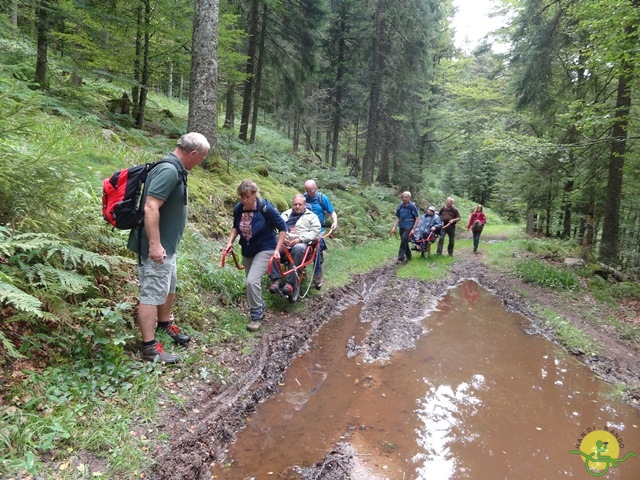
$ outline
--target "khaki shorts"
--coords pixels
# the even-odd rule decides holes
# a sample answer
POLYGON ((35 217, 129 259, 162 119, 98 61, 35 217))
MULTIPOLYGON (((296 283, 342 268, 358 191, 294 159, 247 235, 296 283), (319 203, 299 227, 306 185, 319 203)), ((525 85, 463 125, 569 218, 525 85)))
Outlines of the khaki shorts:
POLYGON ((177 280, 176 263, 176 255, 165 257, 163 265, 153 261, 148 258, 142 260, 142 266, 138 266, 138 271, 140 287, 140 303, 146 305, 162 305, 167 301, 167 296, 171 293, 175 293, 177 280))

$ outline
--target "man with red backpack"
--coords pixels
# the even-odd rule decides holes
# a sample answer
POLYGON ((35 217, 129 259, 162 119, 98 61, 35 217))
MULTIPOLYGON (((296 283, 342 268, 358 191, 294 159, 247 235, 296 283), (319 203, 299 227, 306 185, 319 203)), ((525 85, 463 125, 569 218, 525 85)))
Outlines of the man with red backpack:
POLYGON ((140 264, 138 270, 140 285, 140 302, 138 308, 138 321, 142 339, 141 359, 148 361, 157 361, 169 364, 179 363, 179 356, 163 350, 162 344, 155 339, 156 330, 161 330, 167 333, 176 344, 185 345, 190 341, 190 337, 180 333, 172 321, 171 312, 176 289, 176 253, 186 225, 187 215, 187 190, 185 184, 188 172, 205 158, 210 148, 209 141, 201 134, 193 132, 183 135, 178 141, 175 150, 164 158, 163 162, 150 171, 146 180, 142 202, 144 213, 144 228, 132 228, 127 247, 140 256, 140 264))

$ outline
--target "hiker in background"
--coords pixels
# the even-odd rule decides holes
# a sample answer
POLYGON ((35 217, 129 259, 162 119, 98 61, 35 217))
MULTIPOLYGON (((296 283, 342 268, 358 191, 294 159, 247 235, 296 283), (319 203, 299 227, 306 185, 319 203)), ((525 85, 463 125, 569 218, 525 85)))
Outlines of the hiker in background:
POLYGON ((138 270, 140 289, 140 303, 138 307, 138 321, 142 339, 141 359, 148 361, 158 361, 170 364, 178 363, 180 359, 177 355, 164 351, 162 344, 155 339, 156 330, 163 330, 176 344, 185 345, 189 343, 190 337, 181 333, 172 321, 171 310, 175 295, 177 279, 176 262, 176 252, 186 225, 188 205, 187 191, 182 182, 186 182, 187 172, 200 163, 209 152, 210 144, 204 136, 198 133, 192 132, 181 136, 174 151, 165 157, 166 162, 153 169, 146 179, 144 207, 144 229, 139 230, 142 238, 138 239, 139 228, 132 228, 127 247, 139 255, 140 263, 138 270))
POLYGON ((233 226, 226 246, 223 251, 223 255, 231 250, 235 239, 239 236, 244 268, 246 276, 245 280, 247 301, 250 312, 250 321, 246 329, 253 332, 258 330, 264 317, 265 305, 262 296, 262 278, 267 271, 269 262, 272 256, 276 261, 280 261, 280 250, 284 243, 286 232, 286 224, 277 210, 271 203, 258 197, 259 192, 257 184, 250 180, 243 180, 237 188, 237 193, 240 200, 234 207, 233 214, 233 226))
POLYGON ((398 206, 395 213, 396 218, 390 234, 394 233, 397 227, 399 227, 400 239, 400 246, 396 263, 404 263, 411 260, 412 256, 411 249, 409 243, 409 238, 418 224, 419 220, 419 212, 417 206, 411 200, 411 194, 408 190, 401 194, 402 201, 398 206))
MULTIPOLYGON (((295 267, 299 266, 302 262, 309 243, 314 241, 319 238, 321 227, 318 217, 310 210, 306 207, 306 203, 304 195, 298 194, 292 198, 292 208, 282 213, 281 215, 287 226, 287 232, 284 243, 284 247, 290 251, 295 267)), ((269 288, 269 292, 273 294, 282 293, 285 295, 292 295, 294 291, 297 275, 293 269, 287 276, 285 285, 280 290, 280 281, 282 277, 282 272, 280 266, 280 260, 273 259, 270 277, 272 284, 269 288)))
POLYGON ((469 221, 467 226, 467 230, 471 229, 473 236, 473 252, 476 253, 478 248, 480 236, 486 222, 486 216, 483 210, 483 206, 480 204, 478 204, 474 212, 470 216, 469 221))
POLYGON ((455 238, 456 223, 461 219, 460 214, 457 208, 453 206, 454 200, 452 197, 447 197, 445 206, 440 209, 439 215, 443 223, 442 234, 438 242, 437 251, 438 256, 442 254, 445 239, 445 235, 449 237, 447 248, 449 257, 453 255, 455 238))
POLYGON ((313 284, 316 289, 320 289, 323 284, 323 253, 327 248, 326 243, 323 238, 323 233, 326 226, 326 214, 331 216, 330 234, 338 227, 338 222, 337 215, 331 202, 327 195, 319 192, 315 181, 310 179, 306 181, 304 187, 306 192, 304 195, 308 208, 320 219, 321 227, 320 244, 318 250, 320 258, 316 263, 313 278, 313 284))

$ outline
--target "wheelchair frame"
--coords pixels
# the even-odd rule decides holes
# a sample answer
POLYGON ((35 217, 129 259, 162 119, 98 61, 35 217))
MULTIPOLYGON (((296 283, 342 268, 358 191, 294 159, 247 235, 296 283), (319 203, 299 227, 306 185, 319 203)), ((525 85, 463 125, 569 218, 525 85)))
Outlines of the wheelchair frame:
MULTIPOLYGON (((306 287, 301 286, 306 277, 305 271, 308 266, 313 264, 313 271, 315 271, 316 263, 320 261, 320 247, 322 238, 327 239, 332 232, 311 242, 307 242, 307 247, 303 256, 303 260, 299 266, 295 267, 293 259, 289 250, 285 248, 284 260, 282 255, 281 260, 278 266, 282 275, 281 284, 286 283, 286 276, 294 271, 296 276, 296 280, 293 293, 289 295, 283 295, 288 297, 291 302, 296 302, 300 298, 304 298, 308 293, 311 286, 311 281, 307 282, 306 287), (283 264, 292 267, 286 270, 282 268, 283 264), (300 292, 304 289, 304 293, 300 292)), ((228 251, 223 252, 221 264, 225 266, 227 254, 231 254, 236 267, 240 270, 244 270, 244 266, 239 263, 233 248, 228 251)), ((272 273, 273 255, 269 261, 268 270, 268 274, 272 273)))
POLYGON ((438 239, 438 235, 435 231, 430 231, 427 238, 415 239, 415 235, 411 235, 409 239, 414 246, 413 250, 420 252, 422 257, 426 256, 430 258, 431 245, 438 239))

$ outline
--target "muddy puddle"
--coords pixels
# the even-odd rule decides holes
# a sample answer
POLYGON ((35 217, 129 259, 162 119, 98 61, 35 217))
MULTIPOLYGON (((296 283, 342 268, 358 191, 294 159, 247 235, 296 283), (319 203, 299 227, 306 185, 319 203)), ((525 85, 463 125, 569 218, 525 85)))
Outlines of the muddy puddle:
POLYGON ((612 387, 596 378, 592 372, 562 349, 538 335, 528 335, 529 323, 522 315, 506 312, 500 300, 470 280, 447 292, 434 311, 423 321, 424 333, 413 349, 397 352, 387 362, 365 363, 358 355, 348 356, 347 344, 361 345, 371 324, 359 322, 360 306, 353 307, 330 319, 311 341, 307 352, 299 355, 287 370, 279 393, 261 404, 226 454, 227 463, 213 465, 211 472, 216 479, 303 479, 304 469, 320 462, 336 443, 348 444, 353 452, 343 478, 403 480, 575 478, 639 479, 640 457, 640 412, 610 399, 612 387))

